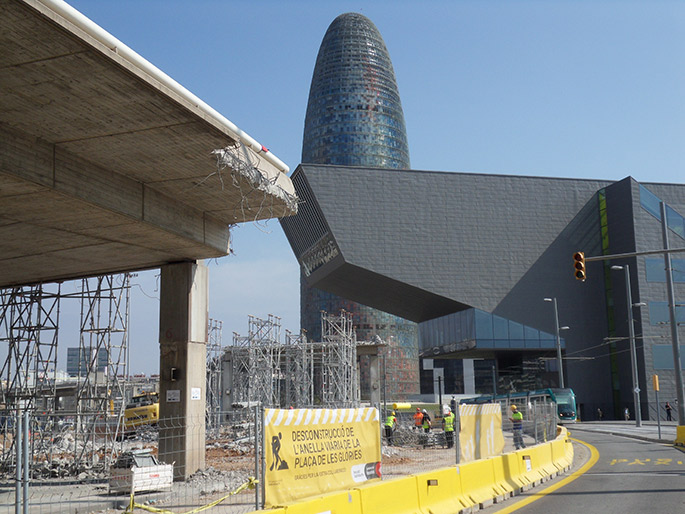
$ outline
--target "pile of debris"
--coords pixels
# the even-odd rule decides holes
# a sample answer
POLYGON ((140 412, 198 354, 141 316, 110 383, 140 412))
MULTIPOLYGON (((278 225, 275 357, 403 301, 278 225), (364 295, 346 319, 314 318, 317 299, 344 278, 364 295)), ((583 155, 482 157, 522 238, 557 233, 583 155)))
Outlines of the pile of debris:
POLYGON ((227 493, 235 490, 247 481, 251 474, 246 471, 236 470, 219 470, 210 466, 203 470, 200 470, 191 475, 187 481, 188 484, 199 489, 200 495, 209 495, 217 493, 227 493))

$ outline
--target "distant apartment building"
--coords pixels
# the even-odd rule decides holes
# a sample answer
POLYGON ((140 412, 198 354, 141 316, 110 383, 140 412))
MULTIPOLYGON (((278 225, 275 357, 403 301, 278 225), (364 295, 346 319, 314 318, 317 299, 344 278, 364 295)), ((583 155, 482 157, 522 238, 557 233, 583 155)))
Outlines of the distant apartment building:
POLYGON ((108 361, 106 348, 100 348, 96 355, 93 348, 87 348, 71 347, 67 349, 67 374, 71 377, 85 376, 90 371, 95 371, 102 372, 106 371, 108 361))

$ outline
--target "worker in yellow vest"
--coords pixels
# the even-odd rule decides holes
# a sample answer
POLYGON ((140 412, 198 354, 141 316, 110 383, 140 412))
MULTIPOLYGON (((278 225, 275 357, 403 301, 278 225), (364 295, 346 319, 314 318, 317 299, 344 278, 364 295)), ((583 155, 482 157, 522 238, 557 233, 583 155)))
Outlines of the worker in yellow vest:
POLYGON ((389 446, 393 446, 393 433, 397 425, 396 413, 392 410, 391 414, 386 417, 385 428, 385 433, 387 441, 389 446))
POLYGON ((432 425, 430 416, 429 415, 426 409, 423 409, 422 414, 423 414, 422 423, 423 428, 425 433, 429 433, 432 425))
POLYGON ((512 414, 510 418, 509 418, 513 425, 513 435, 514 443, 516 450, 526 447, 523 441, 523 417, 522 413, 518 410, 516 405, 511 405, 510 410, 511 408, 512 414))
POLYGON ((447 446, 448 449, 454 447, 455 416, 450 408, 446 408, 447 414, 443 416, 443 427, 445 435, 447 446))

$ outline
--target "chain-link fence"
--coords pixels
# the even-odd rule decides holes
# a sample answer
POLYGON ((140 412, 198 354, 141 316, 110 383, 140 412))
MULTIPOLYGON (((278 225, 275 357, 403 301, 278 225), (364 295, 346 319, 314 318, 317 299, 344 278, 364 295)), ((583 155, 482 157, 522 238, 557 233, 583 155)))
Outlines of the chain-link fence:
MULTIPOLYGON (((144 425, 121 431, 105 414, 98 420, 84 419, 64 413, 0 412, 0 424, 3 430, 0 436, 0 512, 63 513, 92 512, 143 512, 142 506, 184 512, 217 502, 210 512, 245 513, 261 508, 263 497, 263 411, 259 406, 214 413, 212 423, 206 426, 204 416, 197 419, 171 418, 160 419, 158 425, 144 425)), ((398 426, 392 431, 392 441, 388 441, 383 425, 389 411, 380 410, 382 463, 381 470, 384 479, 451 466, 459 462, 458 420, 456 424, 455 444, 450 448, 445 436, 440 409, 434 405, 430 409, 431 427, 415 426, 412 411, 397 411, 398 426)), ((556 412, 554 403, 539 401, 516 404, 524 417, 524 436, 527 446, 556 437, 556 412)), ((502 401, 502 412, 505 452, 512 449, 511 423, 508 419, 509 402, 502 401)))
MULTIPOLYGON (((455 443, 450 449, 443 425, 443 410, 436 405, 430 405, 425 409, 430 419, 430 423, 422 423, 418 427, 415 422, 413 410, 397 410, 389 408, 382 410, 381 420, 385 421, 393 411, 398 422, 396 427, 392 432, 392 441, 388 438, 382 425, 382 468, 384 477, 391 477, 426 471, 442 467, 447 467, 463 461, 464 457, 460 456, 459 439, 459 418, 455 423, 455 443)), ((523 416, 523 435, 524 443, 529 446, 555 439, 557 432, 557 417, 556 404, 547 397, 533 397, 515 404, 523 416)), ((502 422, 502 433, 504 440, 504 452, 515 450, 513 440, 513 424, 510 420, 510 408, 513 402, 507 398, 496 402, 501 404, 502 422)))
POLYGON ((107 436, 112 427, 104 415, 95 429, 84 432, 83 421, 76 416, 47 414, 3 412, 1 420, 4 430, 0 437, 2 442, 0 460, 0 512, 46 513, 117 512, 129 511, 142 512, 141 505, 183 512, 221 500, 211 512, 245 513, 253 511, 260 506, 259 489, 253 486, 260 470, 257 465, 260 445, 255 445, 255 440, 261 442, 261 410, 257 407, 220 413, 221 424, 205 431, 205 417, 195 420, 172 418, 159 419, 159 425, 143 425, 121 433, 114 439, 107 436), (195 465, 197 470, 184 477, 178 477, 179 462, 169 461, 180 456, 174 452, 185 444, 185 450, 181 454, 188 472, 195 465), (133 504, 130 493, 134 489, 133 504))

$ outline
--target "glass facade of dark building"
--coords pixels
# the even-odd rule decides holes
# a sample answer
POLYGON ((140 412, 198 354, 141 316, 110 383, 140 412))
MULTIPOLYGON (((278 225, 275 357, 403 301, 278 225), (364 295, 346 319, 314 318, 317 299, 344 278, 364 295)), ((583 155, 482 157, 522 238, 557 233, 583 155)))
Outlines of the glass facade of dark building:
MULTIPOLYGON (((411 168, 404 118, 394 72, 387 49, 378 30, 368 18, 356 13, 348 13, 339 16, 331 23, 322 41, 312 79, 304 128, 302 163, 344 165, 399 169, 411 168)), ((419 394, 418 345, 418 328, 417 324, 317 289, 308 287, 303 276, 301 282, 301 323, 311 340, 321 340, 320 312, 337 313, 344 310, 352 314, 358 341, 368 341, 377 335, 390 346, 384 349, 386 389, 387 398, 400 399, 409 394, 419 394)), ((361 397, 369 397, 368 363, 361 359, 361 397)))

